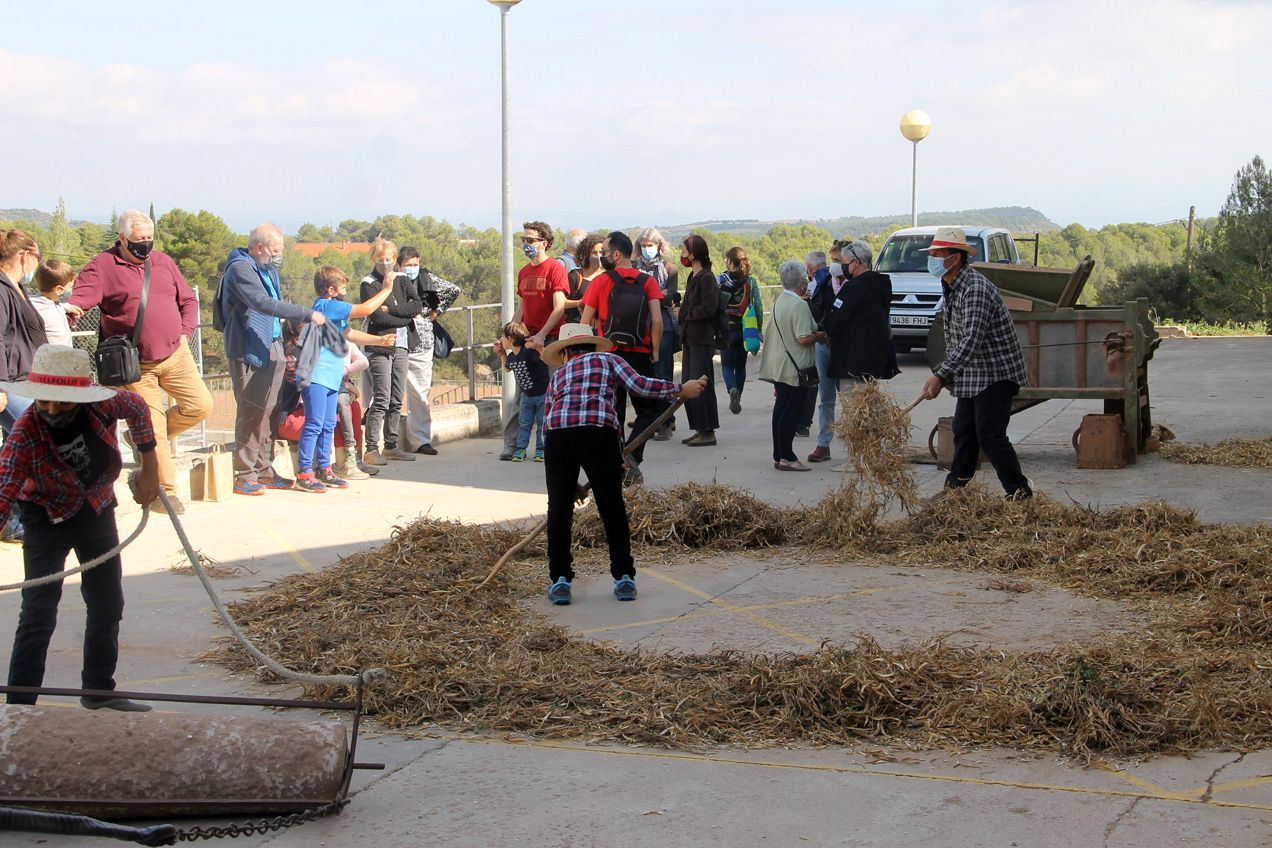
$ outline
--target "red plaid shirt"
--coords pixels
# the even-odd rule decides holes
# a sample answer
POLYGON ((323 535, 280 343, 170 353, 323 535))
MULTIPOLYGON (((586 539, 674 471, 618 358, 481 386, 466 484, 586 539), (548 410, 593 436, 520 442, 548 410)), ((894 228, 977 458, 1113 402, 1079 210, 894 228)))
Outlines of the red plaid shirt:
POLYGON ((651 398, 669 398, 681 390, 681 384, 641 376, 623 359, 608 353, 588 353, 569 360, 554 373, 548 388, 544 414, 544 430, 586 426, 608 427, 620 431, 614 400, 616 384, 621 381, 630 393, 651 398))
POLYGON ((99 515, 113 500, 113 486, 122 468, 116 435, 116 421, 126 418, 134 442, 142 452, 155 449, 155 438, 152 428, 149 408, 140 396, 128 391, 118 391, 113 398, 85 405, 93 434, 112 450, 107 473, 86 488, 61 458, 47 426, 34 404, 19 418, 0 452, 0 521, 6 520, 17 501, 26 501, 45 508, 52 523, 58 523, 74 516, 87 501, 99 515))

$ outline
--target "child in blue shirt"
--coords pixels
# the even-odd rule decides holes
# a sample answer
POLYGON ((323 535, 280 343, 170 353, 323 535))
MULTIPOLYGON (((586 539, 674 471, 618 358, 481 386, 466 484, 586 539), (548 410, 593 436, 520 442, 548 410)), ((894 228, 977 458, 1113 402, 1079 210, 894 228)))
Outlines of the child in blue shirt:
POLYGON ((525 461, 532 425, 536 431, 536 443, 535 462, 544 462, 543 415, 550 374, 538 351, 525 345, 530 334, 526 325, 520 322, 510 322, 503 327, 496 349, 504 368, 512 373, 521 391, 519 414, 519 429, 512 461, 519 462, 525 461))
MULTIPOLYGON (((298 445, 298 471, 296 488, 306 492, 323 493, 328 487, 348 488, 347 481, 337 476, 332 469, 333 437, 337 416, 338 393, 345 376, 345 349, 337 351, 323 343, 308 383, 301 391, 306 418, 298 445)), ((396 344, 396 332, 378 336, 351 329, 348 325, 349 319, 367 316, 375 312, 392 293, 392 277, 386 277, 387 282, 377 294, 360 304, 349 304, 343 300, 347 292, 348 278, 338 267, 324 264, 315 272, 314 287, 318 297, 313 306, 344 339, 358 344, 392 346, 396 344)), ((321 329, 312 326, 308 329, 313 332, 321 329)))

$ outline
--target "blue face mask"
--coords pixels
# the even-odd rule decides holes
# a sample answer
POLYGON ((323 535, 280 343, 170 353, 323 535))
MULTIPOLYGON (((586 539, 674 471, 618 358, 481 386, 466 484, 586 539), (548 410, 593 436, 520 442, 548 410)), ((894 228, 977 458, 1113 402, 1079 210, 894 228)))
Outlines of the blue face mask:
POLYGON ((21 279, 21 285, 28 285, 32 283, 34 278, 34 269, 32 271, 24 274, 21 279))
POLYGON ((536 258, 538 251, 534 244, 523 244, 522 249, 527 258, 532 260, 536 258))
POLYGON ((641 255, 644 260, 649 261, 653 261, 658 254, 657 246, 641 246, 641 255))
POLYGON ((934 276, 943 277, 947 270, 944 263, 944 258, 941 257, 929 256, 927 260, 927 271, 934 276))
POLYGON ((401 269, 401 272, 409 279, 413 281, 418 278, 420 269, 419 266, 408 266, 401 269))

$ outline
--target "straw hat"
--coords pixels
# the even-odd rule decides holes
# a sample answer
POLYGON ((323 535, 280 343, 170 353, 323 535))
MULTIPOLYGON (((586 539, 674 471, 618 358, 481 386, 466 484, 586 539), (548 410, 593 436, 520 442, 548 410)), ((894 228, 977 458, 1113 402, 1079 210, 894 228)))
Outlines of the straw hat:
POLYGON ((614 348, 613 342, 593 334, 592 329, 589 325, 578 323, 561 325, 558 340, 547 345, 540 356, 548 365, 559 366, 564 360, 564 351, 566 347, 585 344, 595 344, 598 352, 607 352, 614 348))
POLYGON ((977 249, 968 243, 965 232, 960 227, 942 226, 937 229, 930 246, 921 250, 924 252, 935 249, 944 249, 959 250, 965 252, 969 258, 977 255, 977 249))
POLYGON ((59 402, 88 403, 105 400, 115 395, 115 390, 93 383, 90 355, 85 351, 61 345, 45 344, 36 351, 27 380, 14 382, 0 382, 0 391, 39 400, 59 402))

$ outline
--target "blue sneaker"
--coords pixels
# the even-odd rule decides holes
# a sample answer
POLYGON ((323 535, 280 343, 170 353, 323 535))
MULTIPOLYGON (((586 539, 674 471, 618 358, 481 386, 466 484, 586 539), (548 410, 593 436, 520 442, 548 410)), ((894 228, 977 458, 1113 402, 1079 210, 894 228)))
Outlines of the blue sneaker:
POLYGON ((637 595, 637 590, 635 581, 632 576, 624 576, 614 581, 614 594, 618 601, 632 601, 636 599, 637 595))
POLYGON ((511 457, 511 462, 521 462, 525 461, 526 455, 526 450, 522 448, 516 448, 511 457))
POLYGON ((533 461, 537 463, 541 463, 545 462, 544 451, 541 449, 537 449, 535 453, 533 461))
POLYGON ((551 602, 556 605, 569 605, 571 602, 571 582, 562 577, 550 586, 548 593, 548 597, 551 602))
POLYGON ((272 477, 258 481, 259 485, 267 489, 278 490, 289 490, 296 487, 293 479, 280 476, 276 474, 272 477))
POLYGON ((245 480, 236 480, 233 489, 234 493, 242 495, 253 496, 258 496, 263 495, 266 487, 255 481, 245 480))

